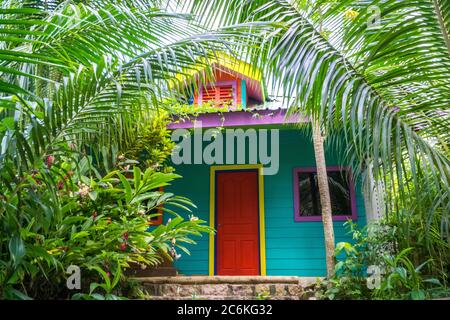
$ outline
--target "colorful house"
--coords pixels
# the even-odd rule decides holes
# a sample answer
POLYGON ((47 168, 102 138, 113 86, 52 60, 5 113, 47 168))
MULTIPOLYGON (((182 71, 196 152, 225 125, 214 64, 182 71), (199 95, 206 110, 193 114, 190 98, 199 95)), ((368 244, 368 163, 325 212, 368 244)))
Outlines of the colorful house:
MULTIPOLYGON (((307 119, 299 116, 286 116, 286 107, 267 101, 262 77, 243 62, 234 64, 220 63, 213 65, 215 82, 202 84, 192 98, 192 108, 199 108, 207 102, 214 106, 229 105, 227 112, 209 112, 174 121, 169 127, 175 131, 173 136, 185 149, 181 151, 179 147, 173 165, 183 178, 173 183, 169 190, 191 199, 196 205, 195 215, 217 230, 217 234, 198 239, 198 244, 188 247, 192 255, 183 254, 174 264, 181 275, 204 275, 321 276, 326 275, 324 238, 320 212, 320 202, 317 185, 314 152, 310 134, 307 128, 307 119), (298 125, 299 121, 305 124, 301 130, 298 125)), ((366 224, 365 204, 361 189, 361 181, 352 181, 351 167, 342 162, 339 150, 328 148, 326 152, 336 242, 352 240, 344 226, 346 220, 351 219, 361 226, 366 224)))

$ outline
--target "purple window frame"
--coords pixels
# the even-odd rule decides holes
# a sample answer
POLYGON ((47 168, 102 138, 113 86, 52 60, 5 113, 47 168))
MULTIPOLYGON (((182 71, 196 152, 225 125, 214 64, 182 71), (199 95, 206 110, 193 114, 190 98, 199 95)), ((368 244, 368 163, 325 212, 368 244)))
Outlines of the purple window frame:
MULTIPOLYGON (((233 100, 233 105, 231 106, 236 107, 237 105, 237 81, 235 80, 230 80, 226 81, 221 81, 209 83, 208 82, 207 87, 213 87, 225 85, 230 85, 232 86, 233 100)), ((198 100, 197 104, 201 105, 202 103, 202 99, 204 90, 204 86, 202 84, 199 91, 198 100)))
MULTIPOLYGON (((322 221, 322 216, 300 216, 300 201, 298 181, 298 173, 306 173, 317 172, 317 167, 310 167, 304 168, 296 167, 293 171, 293 184, 294 206, 294 222, 307 222, 322 221)), ((357 211, 355 190, 355 186, 352 178, 351 171, 351 167, 337 166, 327 166, 327 172, 346 171, 349 177, 349 183, 351 207, 351 215, 341 216, 333 216, 333 221, 346 221, 350 219, 356 222, 357 218, 357 211)))

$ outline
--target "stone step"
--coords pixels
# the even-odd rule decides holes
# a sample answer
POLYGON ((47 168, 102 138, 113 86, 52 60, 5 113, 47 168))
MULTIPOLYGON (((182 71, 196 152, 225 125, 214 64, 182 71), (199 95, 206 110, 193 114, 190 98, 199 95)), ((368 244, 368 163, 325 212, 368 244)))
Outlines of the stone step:
POLYGON ((159 277, 137 278, 141 283, 149 299, 153 299, 157 300, 168 299, 179 300, 177 299, 226 300, 230 299, 255 300, 261 299, 294 300, 307 299, 312 296, 309 287, 316 281, 301 279, 294 277, 188 277, 180 277, 159 277))
POLYGON ((172 267, 158 267, 156 268, 148 268, 144 269, 136 268, 131 268, 127 270, 127 274, 128 276, 144 278, 147 277, 172 277, 177 275, 177 271, 176 268, 172 267))
POLYGON ((315 283, 318 278, 316 277, 307 277, 285 276, 187 276, 180 275, 172 277, 134 277, 138 281, 148 283, 161 283, 166 284, 166 283, 189 284, 218 284, 222 283, 249 284, 256 284, 279 283, 298 284, 302 286, 308 286, 315 283))
POLYGON ((177 284, 144 284, 144 287, 149 294, 157 296, 180 296, 203 295, 210 295, 233 296, 237 295, 250 296, 255 296, 259 294, 269 294, 273 296, 296 295, 302 294, 302 289, 300 286, 292 284, 205 284, 201 285, 177 284))

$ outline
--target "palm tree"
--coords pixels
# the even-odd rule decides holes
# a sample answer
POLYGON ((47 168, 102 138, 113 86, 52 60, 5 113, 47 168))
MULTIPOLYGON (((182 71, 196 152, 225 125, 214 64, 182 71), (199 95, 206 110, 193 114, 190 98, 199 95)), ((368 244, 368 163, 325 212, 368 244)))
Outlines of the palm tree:
MULTIPOLYGON (((400 219, 398 215, 404 209, 415 213, 426 226, 425 236, 429 239, 437 233, 444 239, 448 239, 448 224, 450 208, 450 164, 448 150, 449 135, 450 71, 449 36, 450 6, 449 0, 418 0, 378 1, 346 0, 342 1, 264 0, 244 1, 230 0, 208 1, 193 0, 192 12, 201 15, 205 24, 211 28, 229 25, 237 30, 240 25, 253 26, 252 35, 259 34, 258 26, 265 23, 275 28, 262 42, 241 52, 243 57, 254 56, 251 60, 275 83, 274 89, 290 99, 290 112, 300 112, 309 116, 326 132, 345 137, 345 160, 353 165, 356 175, 366 176, 366 168, 373 168, 371 175, 383 184, 386 191, 386 218, 400 219)), ((327 256, 331 256, 331 248, 327 248, 327 256)), ((319 138, 318 129, 314 138, 319 138)))
MULTIPOLYGON (((140 0, 110 1, 106 0, 76 1, 7 0, 2 2, 0 12, 0 283, 0 296, 26 299, 30 289, 34 292, 38 279, 46 279, 55 285, 64 273, 63 258, 49 255, 44 248, 46 244, 60 241, 67 220, 73 212, 83 219, 79 211, 71 212, 63 198, 71 192, 59 183, 74 183, 69 177, 72 165, 85 169, 91 163, 84 155, 95 155, 97 169, 116 162, 119 154, 129 150, 143 129, 148 129, 149 120, 162 108, 169 108, 174 98, 179 96, 179 74, 185 74, 188 81, 191 73, 201 67, 209 71, 209 59, 214 59, 217 51, 226 52, 239 41, 239 31, 210 33, 195 25, 190 15, 177 13, 165 8, 162 0, 140 0)), ((151 170, 142 173, 136 166, 133 172, 134 182, 142 182, 151 170)), ((127 194, 140 183, 131 184, 122 175, 127 194)), ((178 205, 186 209, 190 202, 183 198, 178 205)), ((165 249, 174 239, 167 239, 167 243, 155 245, 165 249)), ((96 218, 97 210, 88 207, 87 216, 93 209, 92 219, 96 218)), ((118 270, 113 278, 117 282, 121 274, 118 261, 118 270)), ((141 257, 138 262, 151 263, 155 261, 141 257)), ((152 182, 151 190, 158 185, 152 182)), ((72 232, 78 228, 72 225, 72 232)), ((87 170, 98 174, 97 170, 87 170)), ((198 231, 190 230, 191 235, 198 231)), ((145 199, 148 206, 150 199, 145 199)), ((119 199, 117 206, 122 206, 119 199)))
MULTIPOLYGON (((420 206, 419 215, 426 224, 427 235, 439 233, 448 239, 448 229, 450 161, 448 156, 450 87, 449 20, 449 0, 344 1, 257 0, 249 1, 227 0, 172 1, 168 0, 93 1, 31 1, 10 0, 3 2, 0 14, 0 126, 0 189, 8 188, 15 193, 25 173, 38 167, 47 156, 60 153, 83 152, 87 146, 102 149, 109 155, 114 148, 123 149, 131 141, 148 113, 172 95, 170 82, 176 82, 175 74, 193 69, 201 57, 213 60, 215 51, 232 50, 243 58, 258 57, 250 60, 278 85, 284 96, 291 98, 290 111, 309 115, 328 136, 342 135, 346 143, 345 161, 354 164, 355 174, 363 174, 370 167, 376 180, 383 182, 386 189, 387 212, 392 213, 411 205, 420 206), (199 16, 205 28, 193 24, 189 15, 173 13, 179 3, 199 16), (378 29, 367 23, 373 19, 375 5, 381 13, 378 29), (204 28, 217 31, 205 33, 204 28)), ((19 197, 17 204, 2 203, 0 213, 15 222, 26 207, 19 197)), ((43 170, 42 175, 50 175, 52 170, 43 170)), ((57 196, 53 192, 53 202, 58 203, 57 196)))
MULTIPOLYGON (((212 34, 192 25, 188 15, 168 12, 160 9, 161 1, 89 1, 85 4, 75 1, 4 1, 0 15, 0 24, 5 26, 0 33, 1 60, 0 65, 0 138, 2 145, 0 152, 1 188, 9 186, 14 177, 38 167, 47 156, 70 152, 101 151, 110 157, 113 149, 124 150, 134 139, 152 110, 162 106, 164 101, 173 97, 174 91, 170 89, 177 80, 176 74, 198 67, 199 57, 210 59, 217 50, 226 51, 224 36, 212 34)), ((52 172, 41 172, 45 176, 52 172)))
MULTIPOLYGON (((185 72, 188 77, 191 68, 197 68, 200 61, 205 61, 205 68, 216 51, 227 51, 228 36, 236 39, 237 33, 219 34, 209 33, 192 24, 190 15, 169 12, 161 9, 161 1, 134 0, 117 2, 104 0, 86 1, 52 1, 8 0, 2 2, 0 12, 0 225, 0 287, 20 271, 21 277, 48 276, 43 269, 32 269, 27 263, 30 235, 54 234, 67 216, 67 209, 62 206, 56 178, 64 179, 69 173, 55 158, 72 159, 77 166, 81 166, 79 154, 101 154, 100 159, 116 159, 117 154, 126 150, 152 115, 176 94, 177 74, 185 72), (35 182, 47 187, 41 192, 34 192, 35 182), (35 176, 39 177, 37 181, 30 182, 35 176)), ((24 297, 20 291, 14 289, 13 296, 24 297)), ((39 248, 42 255, 48 254, 39 248)))
POLYGON ((318 186, 321 206, 322 208, 322 218, 323 224, 325 245, 327 277, 330 278, 334 275, 335 267, 335 242, 333 225, 331 201, 328 180, 324 147, 324 138, 319 124, 314 120, 312 121, 313 141, 314 150, 317 172, 318 186))
MULTIPOLYGON (((333 277, 335 269, 335 241, 332 214, 332 209, 330 193, 328 182, 328 178, 324 148, 324 139, 320 124, 315 118, 311 118, 312 133, 312 137, 315 157, 317 172, 318 186, 320 201, 322 205, 322 213, 321 211, 323 225, 326 259, 327 278, 333 277)), ((319 32, 323 33, 323 25, 319 24, 319 32)))

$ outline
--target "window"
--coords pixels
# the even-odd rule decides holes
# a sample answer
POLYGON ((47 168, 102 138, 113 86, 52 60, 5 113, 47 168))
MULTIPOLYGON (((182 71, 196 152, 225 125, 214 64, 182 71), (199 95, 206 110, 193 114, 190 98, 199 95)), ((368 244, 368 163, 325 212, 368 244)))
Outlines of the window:
MULTIPOLYGON (((294 201, 295 221, 321 221, 321 206, 317 178, 317 172, 316 168, 296 168, 294 171, 294 201)), ((350 219, 356 220, 357 216, 356 211, 356 206, 354 190, 354 185, 352 181, 349 169, 338 167, 328 167, 327 170, 332 210, 333 220, 342 221, 350 219)))
POLYGON ((232 105, 236 105, 236 81, 227 81, 225 82, 220 82, 203 87, 200 88, 199 104, 204 104, 209 102, 213 102, 215 106, 232 105))

